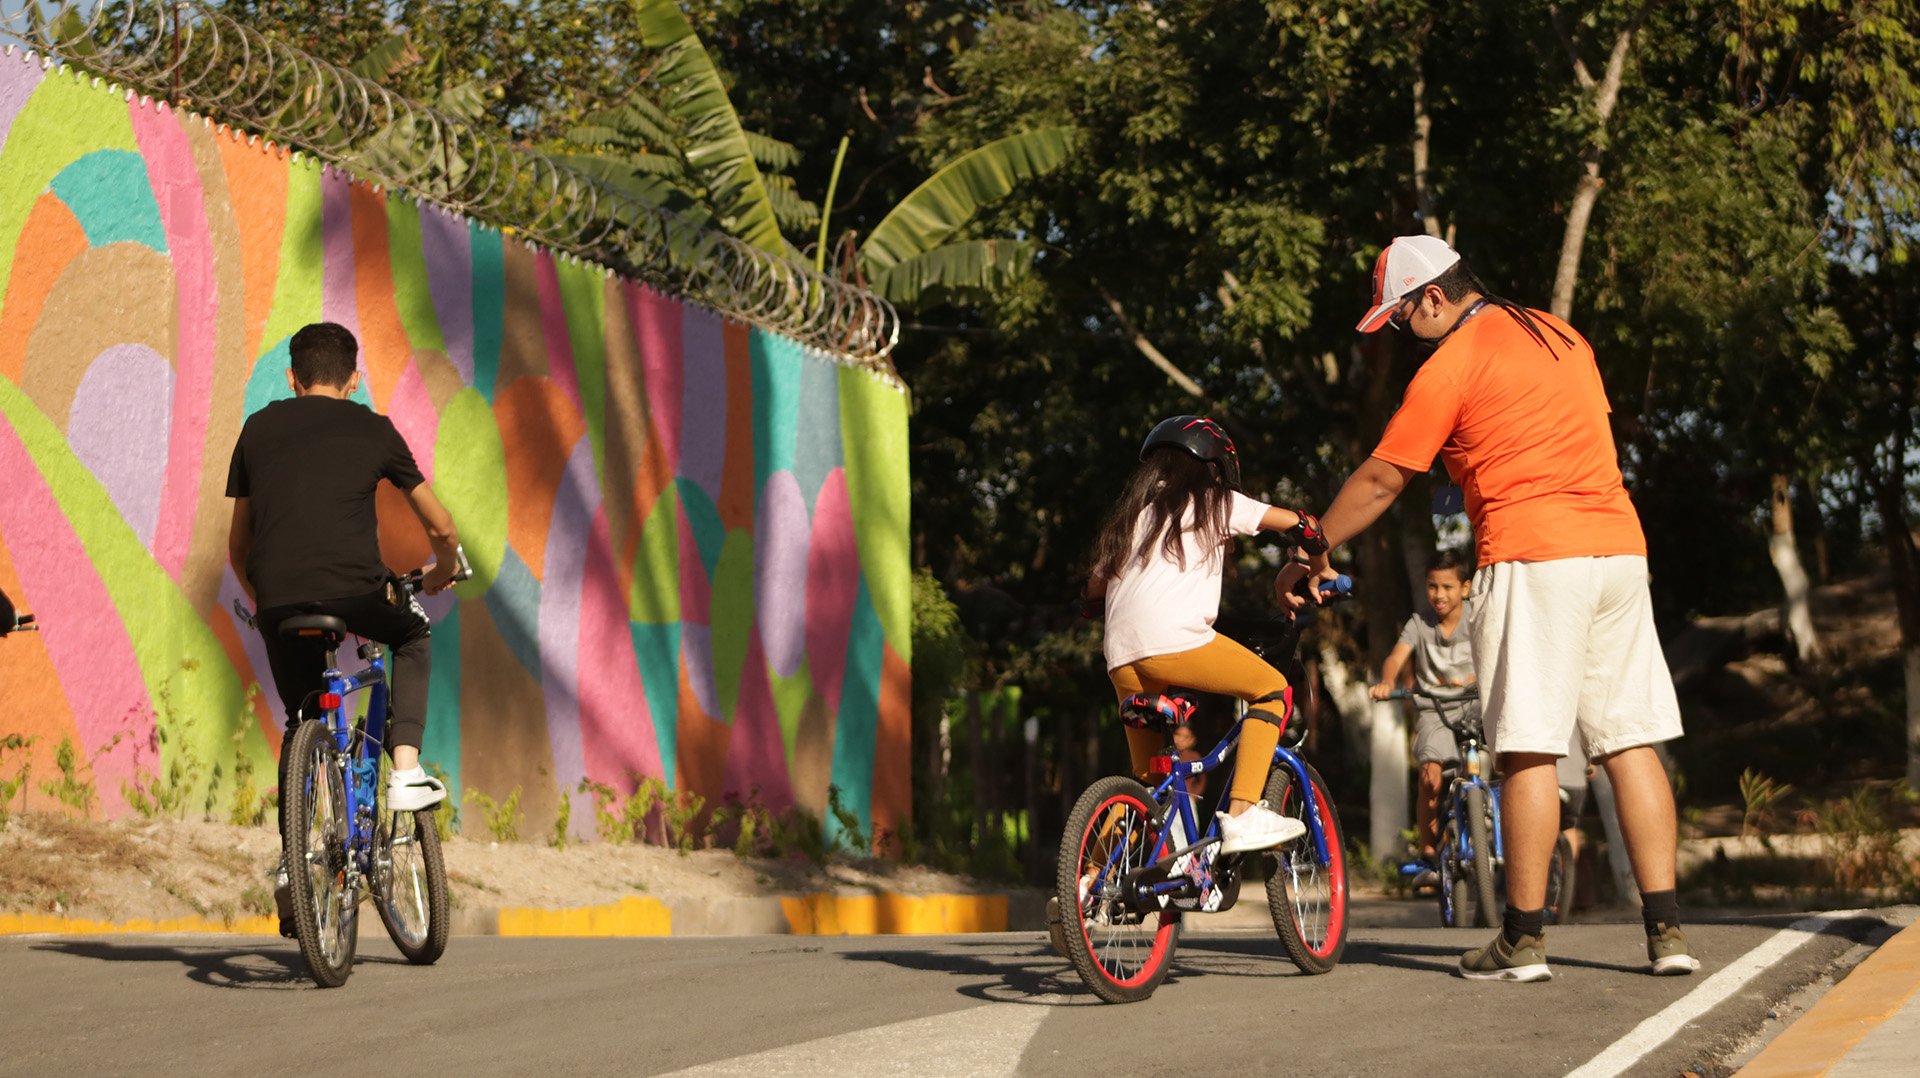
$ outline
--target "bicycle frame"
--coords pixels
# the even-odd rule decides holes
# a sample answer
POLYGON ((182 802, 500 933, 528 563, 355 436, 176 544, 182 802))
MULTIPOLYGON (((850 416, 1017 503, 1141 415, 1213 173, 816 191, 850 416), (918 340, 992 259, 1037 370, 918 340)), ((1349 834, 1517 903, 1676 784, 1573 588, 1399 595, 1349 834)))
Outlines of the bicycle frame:
MULTIPOLYGON (((1228 800, 1230 789, 1222 788, 1219 802, 1204 834, 1200 830, 1193 807, 1195 797, 1188 792, 1188 777, 1204 774, 1220 767, 1237 744, 1245 718, 1237 719, 1221 742, 1199 760, 1182 761, 1172 756, 1155 757, 1156 766, 1168 766, 1168 777, 1152 790, 1152 799, 1175 809, 1166 813, 1155 838, 1156 845, 1170 852, 1134 875, 1135 879, 1123 880, 1136 903, 1144 904, 1181 891, 1193 884, 1185 875, 1176 879, 1142 882, 1143 878, 1165 871, 1179 858, 1219 841, 1219 815, 1228 800), (1176 820, 1185 827, 1185 834, 1198 837, 1191 845, 1176 849, 1171 848, 1176 820)), ((1304 761, 1284 745, 1274 750, 1272 766, 1286 766, 1305 796, 1307 836, 1312 842, 1316 862, 1325 867, 1331 861, 1315 791, 1304 761)), ((1110 855, 1092 885, 1098 891, 1116 866, 1125 863, 1127 850, 1125 841, 1110 855)))
POLYGON ((335 745, 347 765, 351 780, 344 784, 349 831, 348 846, 357 877, 365 877, 371 874, 380 757, 386 732, 388 693, 385 649, 380 645, 370 642, 362 644, 360 653, 369 665, 350 675, 338 669, 336 653, 330 650, 324 678, 327 688, 321 715, 312 721, 324 721, 335 745), (361 692, 369 692, 365 722, 357 726, 349 714, 347 701, 361 692))

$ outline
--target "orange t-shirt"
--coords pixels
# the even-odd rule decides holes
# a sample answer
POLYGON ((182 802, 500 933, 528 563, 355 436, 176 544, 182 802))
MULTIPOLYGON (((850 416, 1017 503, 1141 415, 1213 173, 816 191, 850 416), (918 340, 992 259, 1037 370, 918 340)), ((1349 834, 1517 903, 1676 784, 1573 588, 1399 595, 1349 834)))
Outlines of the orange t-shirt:
POLYGON ((1607 417, 1610 409, 1590 345, 1566 324, 1544 312, 1531 311, 1551 347, 1541 346, 1509 312, 1490 305, 1457 329, 1416 374, 1372 456, 1397 466, 1425 471, 1439 453, 1453 479, 1463 488, 1467 511, 1476 533, 1478 563, 1550 560, 1583 556, 1646 555, 1644 532, 1624 486, 1607 417), (1547 327, 1557 328, 1575 343, 1570 347, 1547 327))

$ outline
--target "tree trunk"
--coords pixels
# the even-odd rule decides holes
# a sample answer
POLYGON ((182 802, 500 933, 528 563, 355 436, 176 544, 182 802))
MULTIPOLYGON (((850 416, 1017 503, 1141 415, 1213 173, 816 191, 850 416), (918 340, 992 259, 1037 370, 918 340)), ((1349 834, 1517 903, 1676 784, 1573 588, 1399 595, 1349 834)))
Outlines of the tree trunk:
POLYGON ((1616 35, 1602 78, 1596 82, 1581 58, 1571 33, 1554 11, 1556 25, 1569 52, 1577 84, 1590 101, 1595 127, 1593 139, 1582 152, 1582 171, 1568 212, 1549 310, 1564 321, 1570 320, 1574 293, 1585 236, 1593 207, 1603 183, 1600 173, 1607 127, 1616 102, 1632 40, 1645 10, 1643 6, 1616 35))
POLYGON ((1907 754, 1906 776, 1909 787, 1920 791, 1920 558, 1905 513, 1904 439, 1896 437, 1886 471, 1876 473, 1869 460, 1862 473, 1872 476, 1894 591, 1901 638, 1904 678, 1907 754))
POLYGON ((1810 612, 1809 598, 1810 586, 1808 577, 1802 566, 1794 531, 1789 476, 1776 472, 1772 477, 1770 505, 1772 525, 1769 547, 1770 558, 1783 587, 1782 624, 1798 663, 1803 665, 1818 655, 1819 643, 1810 612))
POLYGON ((1398 859, 1401 843, 1400 833, 1410 822, 1408 730, 1402 705, 1397 701, 1373 701, 1370 710, 1369 758, 1371 766, 1369 797, 1370 804, 1369 839, 1371 852, 1376 861, 1391 863, 1398 859))

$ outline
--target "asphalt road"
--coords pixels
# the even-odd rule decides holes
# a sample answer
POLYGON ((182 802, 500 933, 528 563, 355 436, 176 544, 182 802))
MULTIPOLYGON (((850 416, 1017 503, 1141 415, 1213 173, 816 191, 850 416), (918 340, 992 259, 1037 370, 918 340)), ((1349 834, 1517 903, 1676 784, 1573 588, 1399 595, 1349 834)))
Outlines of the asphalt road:
POLYGON ((291 942, 247 937, 0 938, 0 1075, 337 1073, 363 1067, 374 1073, 660 1074, 693 1067, 698 1074, 974 1075, 1175 1072, 1472 1075, 1566 1075, 1610 1049, 1630 1074, 1672 1075, 1710 1063, 1769 1022, 1770 1007, 1820 976, 1859 942, 1877 943, 1892 931, 1872 914, 1808 934, 1786 915, 1688 925, 1706 969, 1690 978, 1648 977, 1637 924, 1572 925, 1550 931, 1554 981, 1529 985, 1468 982, 1451 975, 1456 955, 1488 932, 1429 928, 1355 928, 1341 967, 1320 978, 1297 973, 1270 932, 1189 932, 1169 979, 1149 1002, 1122 1007, 1098 1004, 1037 933, 939 937, 644 939, 509 939, 457 936, 437 967, 408 967, 384 940, 365 939, 352 979, 341 990, 314 989, 291 942), (1647 1052, 1629 1037, 1647 1018, 1700 1008, 1701 1013, 1647 1052), (1714 973, 1758 970, 1735 990, 1700 1007, 1714 973))

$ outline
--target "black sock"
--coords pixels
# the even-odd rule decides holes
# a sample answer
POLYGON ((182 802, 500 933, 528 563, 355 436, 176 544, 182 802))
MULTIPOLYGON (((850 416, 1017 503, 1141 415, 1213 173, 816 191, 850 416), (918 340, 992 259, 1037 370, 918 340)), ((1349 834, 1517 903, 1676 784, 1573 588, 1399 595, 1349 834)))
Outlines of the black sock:
POLYGON ((1509 944, 1517 943, 1522 936, 1539 937, 1543 935, 1545 911, 1543 908, 1526 911, 1519 910, 1509 905, 1504 912, 1503 928, 1505 937, 1509 944))
POLYGON ((1648 935, 1657 935, 1662 925, 1673 926, 1679 925, 1679 908, 1676 890, 1670 889, 1657 892, 1641 892, 1643 922, 1648 935))

